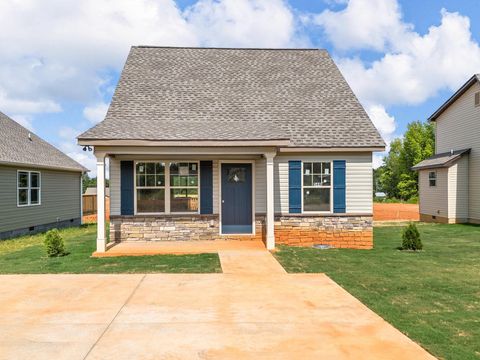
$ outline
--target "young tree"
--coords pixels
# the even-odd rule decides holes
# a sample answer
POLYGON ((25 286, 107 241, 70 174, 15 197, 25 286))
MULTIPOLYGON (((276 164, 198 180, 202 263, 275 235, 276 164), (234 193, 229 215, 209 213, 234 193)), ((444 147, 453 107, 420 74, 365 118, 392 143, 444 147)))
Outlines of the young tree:
POLYGON ((385 158, 380 172, 379 181, 382 188, 387 194, 389 198, 395 198, 407 200, 418 195, 418 174, 410 169, 411 167, 423 160, 433 155, 435 151, 435 144, 434 125, 430 123, 424 123, 417 121, 409 123, 403 139, 398 138, 392 141, 389 153, 385 158))

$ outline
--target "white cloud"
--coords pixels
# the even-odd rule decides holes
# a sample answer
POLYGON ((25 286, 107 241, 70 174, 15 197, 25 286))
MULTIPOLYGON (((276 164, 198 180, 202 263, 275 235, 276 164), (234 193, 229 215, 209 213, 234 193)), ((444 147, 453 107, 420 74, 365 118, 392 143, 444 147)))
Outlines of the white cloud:
POLYGON ((92 177, 96 176, 96 159, 92 152, 87 151, 83 151, 83 147, 79 146, 76 142, 76 138, 82 131, 75 128, 69 127, 62 127, 58 132, 58 136, 60 140, 58 144, 59 149, 66 154, 90 170, 89 176, 92 177))
POLYGON ((385 49, 387 45, 403 39, 412 27, 410 24, 406 24, 401 21, 401 13, 400 8, 396 0, 350 0, 345 9, 336 12, 330 10, 326 10, 312 18, 313 23, 322 26, 325 30, 326 34, 335 47, 339 49, 359 49, 368 48, 381 51, 385 49))
POLYGON ((389 115, 386 110, 382 105, 374 104, 366 107, 367 113, 387 144, 391 142, 393 136, 396 129, 395 117, 389 115))
POLYGON ((14 98, 7 95, 7 92, 0 87, 0 111, 7 113, 13 113, 20 112, 25 114, 32 113, 38 113, 42 112, 45 113, 58 112, 62 110, 59 104, 51 100, 37 98, 35 99, 30 99, 14 98))
MULTIPOLYGON (((120 72, 131 45, 194 46, 254 46, 285 47, 299 44, 299 38, 295 31, 294 16, 286 3, 280 0, 223 0, 217 1, 201 0, 182 13, 173 0, 43 0, 1 0, 0 5, 0 44, 0 110, 12 114, 20 114, 25 124, 28 115, 62 111, 61 105, 68 101, 84 104, 84 117, 92 124, 102 120, 107 107, 102 100, 113 92, 110 81, 111 71, 120 72)), ((73 138, 64 138, 60 140, 62 150, 94 170, 94 161, 87 155, 78 151, 73 138)))
POLYGON ((374 153, 372 158, 373 164, 372 163, 373 168, 378 168, 383 164, 383 160, 384 156, 389 152, 390 144, 393 139, 395 134, 396 126, 395 118, 387 113, 386 109, 381 105, 377 104, 373 104, 365 107, 369 116, 376 127, 382 136, 386 143, 386 151, 379 153, 374 153))
MULTIPOLYGON (((415 32, 413 26, 403 21, 400 7, 396 0, 350 0, 344 9, 336 12, 328 10, 316 16, 311 17, 315 23, 323 27, 328 38, 337 49, 346 50, 372 49, 385 53, 380 59, 370 64, 357 57, 337 57, 337 64, 388 144, 394 135, 395 129, 395 119, 386 112, 391 105, 416 105, 424 102, 446 88, 453 92, 474 73, 480 72, 480 45, 472 38, 469 18, 443 9, 441 13, 441 21, 439 25, 431 26, 424 35, 415 32)), ((382 156, 376 156, 377 166, 382 156)))
POLYGON ((190 45, 197 44, 196 36, 187 25, 175 3, 170 0, 106 0, 102 1, 90 0, 75 1, 53 0, 38 1, 30 0, 19 1, 13 0, 3 0, 0 4, 0 21, 2 28, 0 35, 0 83, 10 98, 31 100, 40 97, 56 102, 67 100, 86 102, 99 99, 98 89, 105 81, 104 69, 120 70, 130 46, 141 44, 164 45, 190 45))
POLYGON ((291 47, 299 41, 294 37, 295 29, 294 15, 284 1, 278 0, 225 0, 221 1, 207 0, 201 0, 185 10, 185 17, 188 23, 192 28, 201 44, 209 46, 244 47, 291 47))
POLYGON ((342 58, 338 60, 339 67, 363 103, 378 103, 384 106, 395 105, 417 105, 437 94, 439 90, 444 89, 455 90, 473 74, 480 71, 480 46, 472 39, 469 18, 456 13, 452 13, 442 10, 442 19, 440 25, 430 27, 428 32, 422 36, 416 33, 407 33, 409 40, 398 43, 395 52, 388 52, 379 60, 374 62, 370 66, 365 64, 358 58, 342 58))
POLYGON ((97 104, 85 107, 83 111, 83 115, 93 124, 100 122, 104 119, 108 109, 109 105, 105 103, 97 103, 97 104))
POLYGON ((288 6, 281 0, 226 0, 218 1, 202 0, 190 7, 183 14, 172 0, 68 0, 21 1, 15 0, 1 0, 0 5, 0 22, 2 26, 0 33, 0 83, 11 101, 33 101, 42 100, 35 109, 31 103, 31 112, 44 112, 43 106, 52 106, 66 100, 92 103, 101 99, 100 89, 108 80, 108 70, 120 71, 130 46, 143 44, 152 45, 185 46, 215 45, 220 46, 288 46, 295 43, 294 17, 288 6))
POLYGON ((18 123, 32 132, 35 132, 34 126, 33 126, 31 117, 27 115, 15 114, 9 117, 18 123))

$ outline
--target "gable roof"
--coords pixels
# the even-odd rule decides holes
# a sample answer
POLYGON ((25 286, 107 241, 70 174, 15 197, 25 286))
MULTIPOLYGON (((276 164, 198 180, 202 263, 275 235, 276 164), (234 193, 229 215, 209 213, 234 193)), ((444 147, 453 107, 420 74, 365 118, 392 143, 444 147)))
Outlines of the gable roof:
POLYGON ((78 137, 80 143, 85 144, 92 140, 123 140, 178 141, 187 146, 193 141, 241 141, 247 146, 249 141, 268 140, 274 143, 296 147, 346 148, 359 147, 384 147, 385 143, 326 50, 310 49, 248 49, 156 47, 138 46, 131 48, 105 120, 78 137))
POLYGON ((452 165, 464 155, 470 153, 470 149, 463 149, 459 150, 437 154, 429 158, 422 161, 416 165, 412 167, 412 170, 417 170, 438 168, 449 167, 452 165))
POLYGON ((453 103, 468 90, 471 86, 477 82, 480 82, 480 74, 475 74, 458 90, 438 109, 428 118, 428 121, 436 121, 437 118, 453 103))
POLYGON ((28 166, 32 167, 49 168, 64 170, 84 172, 88 170, 53 146, 31 132, 4 114, 0 112, 0 164, 7 164, 28 166))

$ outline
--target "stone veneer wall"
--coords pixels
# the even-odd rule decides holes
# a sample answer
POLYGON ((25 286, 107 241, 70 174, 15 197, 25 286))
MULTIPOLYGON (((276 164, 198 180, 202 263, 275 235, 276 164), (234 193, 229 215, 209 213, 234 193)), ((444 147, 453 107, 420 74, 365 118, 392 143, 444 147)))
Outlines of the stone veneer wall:
POLYGON ((276 244, 283 244, 293 246, 311 246, 315 244, 321 244, 330 245, 337 248, 373 249, 373 224, 372 216, 324 216, 296 215, 294 216, 284 216, 276 217, 275 226, 275 232, 276 244))
POLYGON ((111 216, 110 227, 110 239, 115 242, 126 241, 164 241, 205 240, 228 240, 232 239, 239 240, 263 240, 264 222, 263 217, 257 217, 256 223, 255 235, 244 235, 240 236, 230 235, 219 235, 219 228, 220 224, 218 215, 173 215, 151 216, 111 216))
MULTIPOLYGON (((256 216, 256 235, 219 235, 219 215, 165 215, 163 216, 111 216, 110 229, 110 241, 147 241, 210 240, 265 240, 264 216, 260 215, 256 216)), ((315 244, 324 244, 339 248, 350 248, 369 249, 373 247, 373 239, 372 216, 322 216, 300 215, 275 216, 275 230, 276 244, 282 244, 294 246, 311 246, 315 244)))

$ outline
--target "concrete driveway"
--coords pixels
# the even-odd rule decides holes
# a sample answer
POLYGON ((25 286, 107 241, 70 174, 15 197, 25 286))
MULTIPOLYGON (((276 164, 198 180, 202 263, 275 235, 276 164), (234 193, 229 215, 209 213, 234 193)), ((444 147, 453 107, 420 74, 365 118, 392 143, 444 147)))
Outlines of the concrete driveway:
POLYGON ((225 274, 80 275, 8 275, 0 277, 0 359, 262 359, 427 359, 432 357, 420 347, 380 318, 330 279, 322 274, 286 274, 269 253, 233 252, 220 254, 225 274), (267 275, 254 266, 241 266, 257 261, 270 269, 271 273, 267 275))

